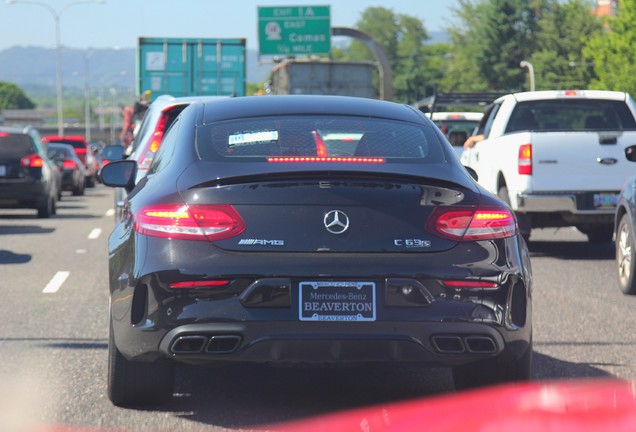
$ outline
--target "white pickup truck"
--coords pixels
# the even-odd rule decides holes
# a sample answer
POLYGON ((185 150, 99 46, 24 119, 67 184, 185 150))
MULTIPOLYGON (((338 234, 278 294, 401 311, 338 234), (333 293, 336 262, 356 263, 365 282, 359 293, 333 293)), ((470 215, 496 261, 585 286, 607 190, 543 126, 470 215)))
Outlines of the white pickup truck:
POLYGON ((532 228, 574 226, 587 235, 590 242, 610 242, 613 235, 613 217, 618 195, 626 177, 634 173, 634 165, 626 159, 625 152, 636 144, 636 105, 627 93, 607 91, 579 90, 526 92, 506 95, 497 99, 486 109, 476 133, 485 137, 461 155, 462 162, 476 171, 482 185, 509 203, 517 215, 521 232, 528 238, 532 228))

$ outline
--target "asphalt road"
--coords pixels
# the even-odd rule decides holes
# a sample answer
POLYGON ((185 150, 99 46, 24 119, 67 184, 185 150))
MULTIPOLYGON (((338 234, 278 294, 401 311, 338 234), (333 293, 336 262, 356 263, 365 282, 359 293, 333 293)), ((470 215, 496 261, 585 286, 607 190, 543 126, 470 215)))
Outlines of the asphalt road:
MULTIPOLYGON (((59 204, 58 215, 50 220, 37 219, 33 210, 0 210, 0 377, 0 431, 18 431, 43 426, 63 426, 143 431, 258 430, 259 426, 361 406, 454 392, 447 369, 420 369, 415 367, 277 368, 262 366, 231 366, 214 369, 180 368, 177 375, 177 393, 173 402, 156 410, 134 410, 115 408, 107 399, 105 389, 107 354, 108 306, 106 241, 113 224, 111 190, 99 185, 82 197, 65 196, 59 204)), ((534 231, 530 245, 534 275, 534 378, 539 380, 607 377, 636 378, 635 336, 633 330, 636 326, 636 297, 622 296, 615 282, 613 244, 592 246, 574 229, 534 231)))

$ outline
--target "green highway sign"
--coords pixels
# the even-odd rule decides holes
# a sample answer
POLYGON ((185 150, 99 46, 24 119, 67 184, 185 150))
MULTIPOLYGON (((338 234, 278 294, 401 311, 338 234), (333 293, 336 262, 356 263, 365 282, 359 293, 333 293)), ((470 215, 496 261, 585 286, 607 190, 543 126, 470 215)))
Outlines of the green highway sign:
POLYGON ((331 41, 330 6, 283 6, 279 7, 258 7, 258 16, 259 50, 261 55, 292 55, 329 54, 331 47, 331 41))

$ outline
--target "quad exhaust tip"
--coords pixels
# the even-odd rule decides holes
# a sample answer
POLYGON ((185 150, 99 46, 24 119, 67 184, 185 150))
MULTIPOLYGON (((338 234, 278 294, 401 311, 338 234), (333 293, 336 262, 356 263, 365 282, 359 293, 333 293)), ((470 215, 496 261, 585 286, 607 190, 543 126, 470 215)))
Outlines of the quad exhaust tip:
POLYGON ((228 353, 237 349, 242 339, 240 335, 188 335, 178 337, 172 344, 170 351, 175 354, 195 354, 204 352, 213 354, 222 353, 228 353))
POLYGON ((497 352, 497 344, 490 336, 459 336, 451 335, 449 336, 433 336, 432 341, 433 347, 437 352, 445 354, 458 354, 467 352, 477 354, 491 354, 497 352))

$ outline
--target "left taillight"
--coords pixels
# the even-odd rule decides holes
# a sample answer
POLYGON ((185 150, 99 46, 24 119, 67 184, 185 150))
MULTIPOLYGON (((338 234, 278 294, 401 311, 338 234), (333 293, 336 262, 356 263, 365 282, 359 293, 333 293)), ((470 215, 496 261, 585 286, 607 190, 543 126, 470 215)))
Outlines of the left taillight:
POLYGON ((24 167, 34 168, 41 167, 42 167, 44 163, 42 157, 37 154, 31 154, 33 155, 26 156, 20 159, 20 165, 24 167))
POLYGON ((77 166, 76 162, 74 160, 70 159, 67 159, 63 161, 62 166, 63 169, 75 169, 77 166))
POLYGON ((515 218, 511 211, 503 208, 473 208, 465 207, 461 208, 447 207, 438 207, 433 211, 428 225, 430 230, 437 235, 453 240, 460 241, 489 240, 509 237, 514 236, 517 232, 517 227, 515 218))
POLYGON ((152 162, 155 154, 158 150, 162 142, 164 134, 167 124, 169 115, 168 112, 168 108, 162 112, 156 125, 147 148, 140 159, 138 166, 138 170, 143 171, 147 170, 152 162))
POLYGON ((533 175, 532 150, 532 144, 524 144, 519 147, 518 162, 518 173, 521 175, 533 175))
POLYGON ((236 236, 245 230, 245 224, 236 210, 230 205, 189 205, 166 204, 160 205, 145 206, 134 214, 134 228, 138 233, 150 236, 173 239, 208 241, 216 241, 236 236))

